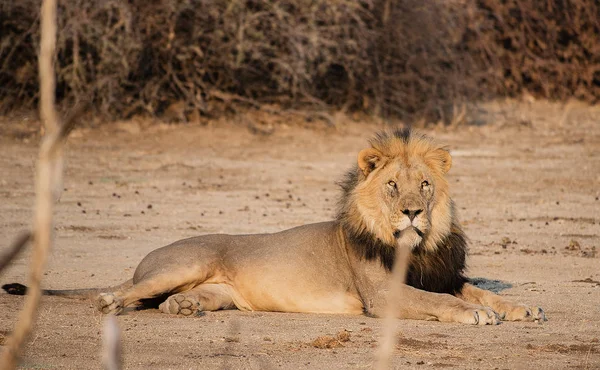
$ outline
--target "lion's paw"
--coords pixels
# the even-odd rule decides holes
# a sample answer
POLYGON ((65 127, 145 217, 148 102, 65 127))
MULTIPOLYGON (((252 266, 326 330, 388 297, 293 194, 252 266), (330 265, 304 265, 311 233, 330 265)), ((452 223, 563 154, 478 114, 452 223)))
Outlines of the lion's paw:
POLYGON ((510 321, 537 321, 541 322, 547 320, 545 313, 542 308, 538 307, 531 307, 524 305, 519 304, 511 307, 502 312, 503 320, 510 321))
POLYGON ((474 315, 476 320, 474 324, 479 325, 497 325, 501 323, 500 316, 495 311, 488 307, 482 307, 476 309, 472 311, 474 315))
POLYGON ((159 305, 159 309, 164 313, 184 315, 185 316, 189 316, 198 312, 199 308, 199 302, 195 298, 187 296, 183 294, 176 294, 167 298, 164 302, 159 305))
POLYGON ((497 325, 501 323, 500 316, 495 311, 488 307, 474 305, 462 311, 457 315, 451 321, 475 325, 497 325))
POLYGON ((110 314, 119 315, 123 310, 123 300, 119 297, 112 293, 101 293, 98 297, 96 301, 96 306, 98 310, 105 314, 110 314))

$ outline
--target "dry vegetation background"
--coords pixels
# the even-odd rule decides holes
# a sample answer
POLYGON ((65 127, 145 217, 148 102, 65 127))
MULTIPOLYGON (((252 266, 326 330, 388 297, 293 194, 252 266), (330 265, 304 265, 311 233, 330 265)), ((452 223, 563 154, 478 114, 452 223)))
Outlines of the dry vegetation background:
MULTIPOLYGON (((111 119, 126 118, 139 114, 156 116, 185 121, 203 116, 213 118, 244 109, 329 111, 333 110, 358 111, 383 117, 441 119, 449 122, 468 101, 527 93, 537 97, 561 100, 573 97, 594 104, 600 96, 600 8, 596 0, 402 0, 330 1, 326 0, 272 1, 267 0, 101 1, 72 0, 59 2, 57 58, 57 101, 65 108, 83 99, 92 101, 96 113, 111 119)), ((0 114, 36 107, 38 99, 36 58, 39 38, 39 0, 5 0, 0 5, 0 114)))

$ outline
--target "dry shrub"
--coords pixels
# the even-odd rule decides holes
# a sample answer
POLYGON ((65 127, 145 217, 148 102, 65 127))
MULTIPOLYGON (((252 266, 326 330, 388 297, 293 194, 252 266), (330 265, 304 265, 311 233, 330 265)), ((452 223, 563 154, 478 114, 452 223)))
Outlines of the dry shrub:
MULTIPOLYGON (((60 103, 68 105, 82 99, 94 101, 97 110, 111 118, 125 118, 135 114, 161 115, 173 107, 183 111, 177 117, 184 119, 191 114, 213 117, 245 108, 277 110, 298 109, 360 111, 385 117, 442 119, 448 121, 458 106, 472 100, 502 95, 517 95, 525 90, 536 96, 560 100, 572 96, 594 103, 600 95, 598 4, 593 0, 463 0, 400 1, 382 0, 282 0, 186 0, 174 2, 165 0, 111 0, 94 2, 82 0, 59 1, 59 33, 57 58, 57 96, 60 103)), ((33 107, 37 101, 38 0, 6 0, 0 6, 0 113, 16 109, 33 107)))
MULTIPOLYGON (((141 48, 131 27, 131 7, 125 3, 117 0, 111 1, 91 2, 82 0, 59 1, 57 47, 55 62, 57 85, 57 101, 71 104, 80 100, 93 100, 100 111, 119 114, 125 105, 134 99, 129 93, 132 83, 129 78, 133 69, 131 62, 137 60, 141 48)), ((15 109, 32 107, 38 102, 37 57, 39 34, 39 1, 29 0, 9 0, 0 5, 0 84, 0 113, 15 109)))
POLYGON ((573 97, 591 103, 596 103, 600 97, 600 4, 595 0, 477 0, 480 31, 474 30, 470 41, 466 43, 470 53, 477 55, 492 66, 497 77, 490 88, 499 93, 515 96, 521 94, 525 90, 537 97, 565 100, 573 97))

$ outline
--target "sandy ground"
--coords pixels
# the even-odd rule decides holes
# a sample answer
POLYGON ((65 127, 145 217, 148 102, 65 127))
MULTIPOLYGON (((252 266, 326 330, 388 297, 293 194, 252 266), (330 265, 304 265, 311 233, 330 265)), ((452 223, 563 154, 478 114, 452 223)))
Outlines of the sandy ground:
MULTIPOLYGON (((476 119, 481 125, 426 131, 449 145, 455 161, 448 179, 470 242, 469 275, 498 280, 493 286, 512 299, 542 306, 550 319, 545 323, 506 323, 491 327, 405 320, 397 323, 402 335, 394 355, 394 366, 403 368, 580 369, 600 368, 600 109, 544 103, 527 104, 507 103, 490 105, 476 119)), ((154 249, 181 238, 208 233, 249 233, 274 231, 333 218, 338 189, 335 183, 351 164, 378 126, 347 122, 334 129, 278 125, 273 132, 252 130, 235 122, 205 126, 123 123, 76 130, 68 145, 64 191, 56 210, 56 241, 42 285, 48 288, 100 287, 127 280, 143 256, 154 249)), ((148 310, 129 313, 118 318, 122 331, 127 369, 171 368, 176 369, 201 368, 263 369, 268 368, 371 368, 382 320, 355 316, 224 311, 186 319, 148 310), (349 341, 335 342, 337 348, 315 348, 312 341, 324 335, 334 335, 348 330, 349 341)), ((102 316, 87 302, 45 297, 41 305, 37 328, 26 347, 21 367, 28 369, 99 368, 102 316)), ((30 121, 5 120, 0 123, 0 234, 5 248, 20 230, 29 228, 33 198, 33 167, 37 152, 37 138, 29 136, 30 121)), ((0 345, 9 334, 24 299, 0 293, 0 345)), ((0 276, 0 283, 26 280, 29 253, 23 255, 0 276)))

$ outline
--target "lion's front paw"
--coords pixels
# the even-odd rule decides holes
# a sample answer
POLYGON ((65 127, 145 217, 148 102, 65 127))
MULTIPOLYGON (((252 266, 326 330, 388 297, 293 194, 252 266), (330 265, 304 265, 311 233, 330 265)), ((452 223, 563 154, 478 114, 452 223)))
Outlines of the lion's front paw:
POLYGON ((98 310, 105 314, 110 314, 119 315, 123 310, 123 300, 119 297, 112 293, 101 293, 98 297, 96 301, 96 306, 98 310))
POLYGON ((471 310, 474 320, 473 324, 478 325, 496 325, 500 324, 501 320, 499 315, 495 311, 488 307, 482 307, 471 310))
POLYGON ((183 294, 176 294, 167 298, 164 302, 159 305, 159 308, 162 312, 172 314, 178 314, 186 316, 189 316, 197 312, 199 308, 199 304, 197 300, 191 297, 187 296, 183 294))
POLYGON ((501 323, 500 317, 495 311, 488 307, 473 305, 453 313, 452 317, 442 321, 450 321, 463 323, 467 324, 478 325, 496 325, 501 323))
POLYGON ((524 305, 518 304, 508 308, 502 312, 503 320, 510 321, 547 321, 546 316, 542 308, 538 307, 531 307, 524 305))

